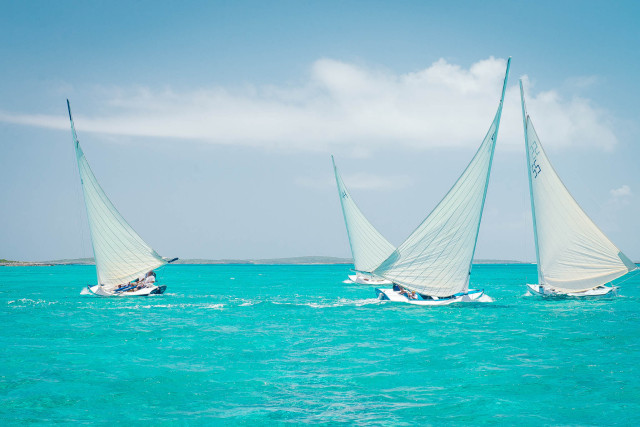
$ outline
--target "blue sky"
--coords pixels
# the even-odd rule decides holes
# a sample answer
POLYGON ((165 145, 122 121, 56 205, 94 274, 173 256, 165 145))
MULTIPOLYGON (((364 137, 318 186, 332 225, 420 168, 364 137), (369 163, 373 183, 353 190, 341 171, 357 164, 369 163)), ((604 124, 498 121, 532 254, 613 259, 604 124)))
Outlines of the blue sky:
POLYGON ((640 10, 636 2, 374 2, 166 2, 162 1, 104 2, 0 2, 0 53, 4 61, 0 73, 0 258, 41 260, 91 255, 64 99, 71 101, 79 137, 92 168, 110 198, 135 229, 162 255, 189 258, 250 258, 313 255, 349 256, 329 155, 334 154, 346 184, 370 221, 394 244, 400 244, 452 185, 482 140, 496 110, 506 57, 514 58, 476 258, 533 260, 534 256, 517 80, 525 77, 530 115, 555 167, 578 202, 611 239, 634 260, 640 259, 638 145, 640 84, 638 80, 640 33, 636 25, 640 10))

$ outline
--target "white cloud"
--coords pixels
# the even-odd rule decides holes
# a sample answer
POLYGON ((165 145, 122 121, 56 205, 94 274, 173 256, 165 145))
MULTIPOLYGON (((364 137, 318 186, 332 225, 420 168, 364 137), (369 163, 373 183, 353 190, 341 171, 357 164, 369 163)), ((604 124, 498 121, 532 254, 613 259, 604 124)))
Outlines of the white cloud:
POLYGON ((563 99, 558 92, 552 90, 541 92, 534 97, 528 94, 528 89, 531 85, 528 76, 522 78, 525 89, 525 93, 528 112, 540 137, 544 147, 563 147, 574 146, 578 147, 593 146, 608 150, 612 149, 617 143, 617 138, 613 131, 612 120, 605 111, 593 105, 592 101, 576 96, 568 100, 563 99))
MULTIPOLYGON (((343 176, 343 180, 350 190, 376 190, 380 191, 397 190, 405 188, 413 184, 412 179, 406 175, 384 176, 379 174, 361 173, 356 173, 343 176)), ((336 186, 335 180, 328 178, 317 179, 306 177, 298 177, 295 181, 298 186, 308 188, 319 189, 323 189, 336 186)))
POLYGON ((588 88, 597 84, 601 81, 598 77, 599 76, 590 76, 578 76, 567 79, 566 83, 570 86, 575 88, 580 89, 588 88))
POLYGON ((625 184, 618 188, 610 190, 610 197, 604 206, 605 210, 605 216, 610 224, 609 227, 613 229, 618 229, 618 225, 619 218, 617 218, 617 213, 629 206, 632 200, 633 195, 630 186, 625 184))
MULTIPOLYGON (((180 92, 171 89, 133 88, 100 88, 91 98, 99 107, 76 112, 75 121, 80 135, 92 132, 104 134, 197 140, 220 144, 237 144, 312 150, 345 147, 353 153, 368 153, 380 147, 423 149, 438 147, 477 146, 486 133, 498 105, 506 61, 492 57, 475 63, 468 70, 440 59, 424 70, 403 74, 374 69, 329 59, 320 59, 312 65, 307 83, 296 86, 275 86, 231 88, 216 87, 180 92)), ((549 90, 527 98, 530 113, 545 146, 595 146, 608 149, 617 143, 607 114, 582 98, 563 99, 556 91, 549 90)), ((517 85, 512 83, 507 92, 498 144, 522 147, 522 125, 517 85)), ((0 111, 0 121, 67 130, 68 124, 64 116, 18 114, 0 111)), ((530 86, 525 75, 525 87, 530 86)))
POLYGON ((362 173, 356 173, 358 174, 347 175, 343 178, 349 189, 376 190, 395 190, 405 188, 411 185, 413 181, 408 175, 384 176, 378 174, 362 173))
POLYGON ((609 190, 612 197, 617 199, 630 197, 632 194, 631 188, 627 185, 622 185, 622 186, 616 189, 609 190))

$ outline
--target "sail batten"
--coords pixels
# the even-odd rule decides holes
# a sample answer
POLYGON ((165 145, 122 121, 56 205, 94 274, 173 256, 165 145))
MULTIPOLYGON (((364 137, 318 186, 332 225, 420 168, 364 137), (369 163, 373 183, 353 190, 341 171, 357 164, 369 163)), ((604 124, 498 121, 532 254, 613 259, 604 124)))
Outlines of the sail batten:
POLYGON ((376 267, 394 251, 394 246, 378 232, 376 228, 369 222, 353 200, 339 173, 332 156, 335 177, 351 251, 354 261, 354 267, 356 271, 370 273, 376 267))
POLYGON ((469 278, 481 220, 498 132, 511 58, 508 59, 500 102, 495 116, 480 146, 470 162, 451 189, 413 233, 384 261, 374 270, 375 274, 422 294, 440 297, 450 296, 468 290, 469 278))
POLYGON ((78 140, 69 105, 68 106, 75 151, 88 220, 98 279, 98 283, 110 287, 114 287, 140 277, 145 273, 166 264, 165 260, 148 245, 142 239, 125 220, 108 198, 99 184, 88 163, 78 140))
POLYGON ((529 184, 538 271, 538 283, 563 292, 577 292, 589 290, 610 282, 637 268, 620 250, 615 246, 582 209, 570 193, 553 167, 541 144, 525 105, 524 92, 521 81, 520 86, 527 158, 529 184))

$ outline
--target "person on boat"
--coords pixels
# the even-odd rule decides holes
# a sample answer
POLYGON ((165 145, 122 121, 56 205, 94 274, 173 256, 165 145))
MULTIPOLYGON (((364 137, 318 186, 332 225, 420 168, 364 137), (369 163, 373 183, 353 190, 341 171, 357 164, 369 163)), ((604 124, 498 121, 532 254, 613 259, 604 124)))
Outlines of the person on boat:
POLYGON ((149 287, 154 285, 156 279, 156 275, 154 271, 149 271, 146 275, 140 287, 149 287))
POLYGON ((155 272, 150 271, 141 279, 136 279, 127 285, 132 286, 131 289, 127 289, 128 292, 133 292, 139 290, 143 288, 152 286, 155 282, 155 272))
POLYGON ((409 299, 417 299, 417 297, 415 291, 410 291, 394 283, 393 288, 393 290, 404 296, 409 299))
POLYGON ((130 283, 127 283, 119 285, 118 286, 115 290, 117 292, 121 291, 130 286, 130 283))
POLYGON ((398 292, 399 294, 404 296, 408 298, 410 298, 410 292, 404 288, 400 286, 399 285, 399 290, 398 292))

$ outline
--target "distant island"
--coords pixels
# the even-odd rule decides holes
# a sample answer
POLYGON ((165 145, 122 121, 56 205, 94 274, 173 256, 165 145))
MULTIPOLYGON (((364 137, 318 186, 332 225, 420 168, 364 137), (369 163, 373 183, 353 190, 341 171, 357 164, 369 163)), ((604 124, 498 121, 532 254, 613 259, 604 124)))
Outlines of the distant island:
POLYGON ((92 258, 80 258, 78 259, 65 259, 50 261, 19 261, 3 259, 0 259, 0 266, 44 266, 67 265, 91 265, 95 264, 94 259, 92 258))
POLYGON ((353 262, 351 258, 344 258, 324 256, 304 256, 300 257, 279 258, 261 259, 223 259, 219 260, 199 259, 180 259, 173 264, 245 264, 268 265, 287 264, 302 265, 325 264, 352 264, 353 262))
MULTIPOLYGON (((205 259, 179 259, 172 264, 195 265, 232 264, 278 265, 279 264, 286 265, 299 265, 332 264, 352 264, 353 260, 349 258, 345 258, 322 256, 304 256, 300 257, 281 258, 263 259, 221 259, 217 260, 205 259)), ((94 258, 79 258, 77 259, 65 259, 46 261, 17 261, 0 259, 0 266, 48 266, 71 265, 95 265, 94 258)))
MULTIPOLYGON (((352 258, 345 258, 325 256, 303 256, 299 257, 257 259, 220 259, 216 260, 208 259, 179 259, 172 264, 193 265, 209 265, 242 264, 265 265, 321 265, 344 264, 353 264, 352 258)), ((71 265, 95 265, 94 258, 79 258, 77 259, 63 259, 57 260, 36 262, 28 261, 16 261, 0 259, 0 266, 48 266, 71 265)), ((511 260, 499 260, 477 259, 472 263, 477 264, 531 264, 531 262, 511 260)))

